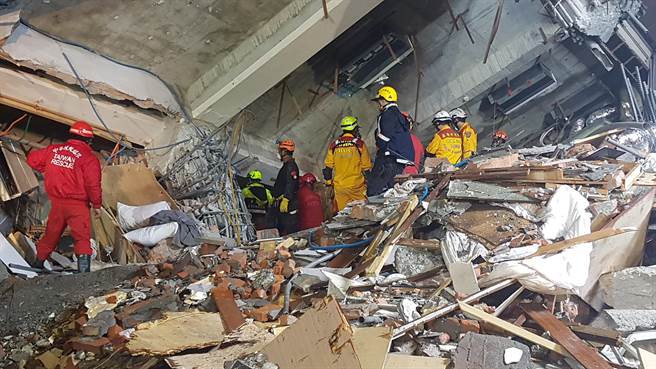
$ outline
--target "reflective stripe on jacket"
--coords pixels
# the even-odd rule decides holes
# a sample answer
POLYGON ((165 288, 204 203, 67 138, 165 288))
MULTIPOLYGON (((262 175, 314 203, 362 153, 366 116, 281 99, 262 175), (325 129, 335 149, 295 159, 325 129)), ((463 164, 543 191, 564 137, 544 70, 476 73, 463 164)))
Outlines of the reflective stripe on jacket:
POLYGON ((356 137, 349 133, 345 133, 330 145, 328 152, 325 159, 325 167, 329 168, 333 170, 333 186, 342 188, 359 187, 365 185, 365 179, 363 173, 371 169, 372 165, 369 153, 364 141, 356 137))

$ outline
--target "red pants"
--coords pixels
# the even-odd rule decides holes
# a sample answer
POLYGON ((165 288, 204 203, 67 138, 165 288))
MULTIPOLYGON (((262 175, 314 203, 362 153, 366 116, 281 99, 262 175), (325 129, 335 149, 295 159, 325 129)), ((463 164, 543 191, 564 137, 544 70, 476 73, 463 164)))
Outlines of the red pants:
POLYGON ((45 234, 39 242, 37 246, 37 258, 42 261, 47 259, 52 252, 56 250, 59 241, 67 225, 70 227, 71 233, 74 240, 74 251, 76 255, 92 255, 92 250, 90 240, 90 206, 84 202, 77 200, 58 200, 51 201, 51 209, 48 218, 45 234))

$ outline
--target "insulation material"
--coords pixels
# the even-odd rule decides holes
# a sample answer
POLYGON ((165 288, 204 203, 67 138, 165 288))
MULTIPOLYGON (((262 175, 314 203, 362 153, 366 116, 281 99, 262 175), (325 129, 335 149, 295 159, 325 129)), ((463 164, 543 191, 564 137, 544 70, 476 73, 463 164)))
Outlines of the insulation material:
POLYGON ((486 247, 480 243, 474 240, 464 233, 451 230, 447 230, 446 235, 445 242, 443 243, 444 247, 448 249, 448 254, 455 256, 455 259, 463 262, 469 262, 480 256, 484 257, 488 255, 488 251, 486 247))
MULTIPOLYGON (((481 285, 486 286, 505 279, 514 278, 527 288, 538 293, 553 294, 578 294, 587 281, 592 249, 592 243, 582 243, 554 255, 535 257, 519 261, 509 261, 497 264, 489 275, 480 280, 481 285)), ((568 239, 590 233, 591 215, 586 210, 589 205, 588 201, 578 192, 569 186, 560 186, 547 204, 547 214, 543 226, 539 229, 545 239, 552 240, 561 237, 568 239)))
MULTIPOLYGON (((178 114, 183 111, 170 90, 158 77, 144 70, 120 64, 83 48, 60 42, 19 23, 0 48, 0 55, 5 59, 19 66, 42 71, 67 83, 77 85, 75 76, 64 57, 64 53, 68 56, 80 77, 84 82, 89 91, 93 94, 103 95, 116 100, 131 100, 138 106, 147 109, 156 109, 166 113, 178 114)), ((14 18, 0 17, 0 24, 16 19, 14 14, 14 18)))
POLYGON ((154 215, 163 210, 171 210, 170 206, 166 201, 161 201, 156 203, 140 206, 131 206, 118 202, 117 205, 118 219, 121 226, 124 230, 131 230, 148 225, 148 220, 154 215))

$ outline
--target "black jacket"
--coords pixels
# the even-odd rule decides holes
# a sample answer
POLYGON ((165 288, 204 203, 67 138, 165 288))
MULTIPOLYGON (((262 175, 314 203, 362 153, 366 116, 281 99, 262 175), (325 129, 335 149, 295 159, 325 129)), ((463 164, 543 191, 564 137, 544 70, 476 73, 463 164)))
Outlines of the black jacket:
POLYGON ((414 151, 408 123, 395 103, 390 103, 385 108, 378 116, 376 142, 379 151, 377 155, 391 156, 398 162, 402 164, 412 164, 414 157, 414 151))
POLYGON ((289 207, 290 211, 297 210, 297 195, 299 187, 299 168, 293 159, 284 163, 282 167, 279 171, 273 188, 273 194, 274 198, 278 199, 283 196, 289 200, 289 207))

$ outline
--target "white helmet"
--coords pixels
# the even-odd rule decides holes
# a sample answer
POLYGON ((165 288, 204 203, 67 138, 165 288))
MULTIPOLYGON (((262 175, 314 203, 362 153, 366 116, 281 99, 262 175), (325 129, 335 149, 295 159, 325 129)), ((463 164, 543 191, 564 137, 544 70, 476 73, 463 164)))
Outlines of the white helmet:
POLYGON ((460 108, 456 108, 449 113, 452 118, 455 119, 457 118, 461 120, 465 120, 467 118, 467 114, 464 110, 460 108))
POLYGON ((452 119, 450 114, 446 111, 443 110, 436 113, 432 121, 435 125, 435 123, 447 124, 452 122, 452 119))

